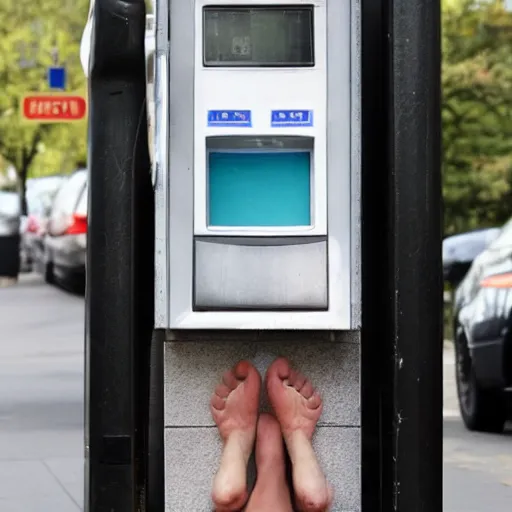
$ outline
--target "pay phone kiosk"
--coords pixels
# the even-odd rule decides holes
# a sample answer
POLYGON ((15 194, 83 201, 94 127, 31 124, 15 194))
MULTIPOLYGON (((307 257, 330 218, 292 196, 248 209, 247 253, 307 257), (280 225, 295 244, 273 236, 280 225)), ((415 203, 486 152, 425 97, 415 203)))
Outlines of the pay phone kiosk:
POLYGON ((340 5, 338 15, 329 18, 326 0, 243 3, 229 0, 218 5, 206 0, 197 0, 188 16, 194 29, 187 35, 183 12, 179 25, 170 27, 171 53, 156 60, 157 90, 156 147, 169 150, 156 152, 157 256, 156 327, 173 330, 194 329, 350 330, 359 327, 359 227, 358 219, 359 197, 357 72, 350 50, 357 47, 358 31, 342 30, 344 20, 350 28, 351 9, 340 5), (172 49, 183 35, 192 42, 191 60, 172 49), (327 45, 336 43, 337 53, 329 57, 337 62, 330 75, 327 45), (329 96, 329 88, 336 82, 336 95, 329 96))

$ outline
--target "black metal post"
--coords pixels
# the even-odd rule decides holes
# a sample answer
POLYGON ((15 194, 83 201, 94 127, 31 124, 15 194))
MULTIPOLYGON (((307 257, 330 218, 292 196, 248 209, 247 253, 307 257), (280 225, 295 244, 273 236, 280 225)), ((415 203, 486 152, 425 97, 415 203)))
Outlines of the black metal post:
POLYGON ((440 150, 441 141, 440 100, 441 21, 439 0, 393 0, 391 9, 390 100, 392 107, 389 119, 390 168, 392 172, 393 226, 394 242, 392 277, 396 283, 393 297, 395 350, 394 355, 394 408, 393 415, 394 507, 398 511, 442 512, 442 372, 442 292, 443 288, 441 258, 442 236, 440 150))
POLYGON ((362 66, 363 88, 363 290, 362 377, 362 511, 437 512, 442 511, 442 319, 440 129, 440 1, 420 0, 363 0, 363 53, 362 66))
POLYGON ((153 317, 154 210, 146 122, 146 87, 144 46, 145 28, 145 0, 96 0, 94 17, 89 88, 90 113, 89 130, 89 219, 86 306, 86 460, 85 511, 90 512, 133 512, 145 509, 145 490, 147 483, 147 462, 150 352, 153 317))

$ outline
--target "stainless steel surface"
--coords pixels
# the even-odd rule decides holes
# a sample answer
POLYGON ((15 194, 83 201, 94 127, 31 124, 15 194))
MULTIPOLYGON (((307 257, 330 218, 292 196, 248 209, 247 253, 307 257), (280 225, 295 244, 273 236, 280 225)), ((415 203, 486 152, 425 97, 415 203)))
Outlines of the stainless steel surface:
MULTIPOLYGON (((169 2, 165 0, 156 0, 156 15, 157 19, 155 49, 155 94, 154 117, 154 141, 152 166, 153 170, 153 184, 155 192, 155 328, 166 328, 169 324, 169 302, 170 290, 169 267, 169 241, 170 229, 168 193, 169 189, 169 107, 169 89, 170 85, 169 68, 169 44, 168 37, 169 13, 169 2)), ((189 56, 192 60, 193 53, 189 56)))
POLYGON ((312 243, 308 239, 268 240, 272 245, 255 245, 266 243, 265 239, 247 241, 239 238, 232 238, 228 241, 207 240, 195 239, 195 258, 194 285, 195 307, 199 309, 328 309, 327 259, 327 240, 317 240, 312 243))
MULTIPOLYGON (((162 172, 168 172, 167 182, 156 178, 163 183, 156 189, 157 221, 157 236, 163 236, 158 226, 166 221, 167 231, 164 235, 167 244, 157 241, 157 266, 165 261, 168 267, 164 272, 166 282, 157 278, 157 309, 162 305, 158 297, 162 290, 166 295, 168 312, 165 316, 156 309, 156 320, 163 317, 168 321, 168 325, 157 324, 157 327, 173 327, 173 319, 188 315, 192 307, 193 232, 193 199, 194 131, 194 53, 195 49, 194 2, 172 0, 169 4, 170 10, 169 37, 170 43, 169 84, 169 138, 167 143, 169 148, 168 164, 162 172), (166 250, 166 259, 159 254, 161 250, 166 250), (159 198, 159 194, 164 194, 165 199, 159 198), (161 219, 166 215, 168 219, 161 219)), ((159 117, 157 113, 157 127, 159 117)))
POLYGON ((221 150, 226 149, 231 150, 258 149, 281 150, 314 150, 314 137, 308 136, 278 135, 263 135, 257 137, 253 135, 234 135, 228 136, 218 135, 216 136, 210 136, 206 137, 206 147, 210 150, 221 150))

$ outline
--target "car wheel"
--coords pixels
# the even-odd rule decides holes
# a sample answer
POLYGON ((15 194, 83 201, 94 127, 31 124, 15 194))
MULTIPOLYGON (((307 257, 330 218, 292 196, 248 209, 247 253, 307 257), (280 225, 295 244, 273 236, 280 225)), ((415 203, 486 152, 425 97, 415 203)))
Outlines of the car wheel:
POLYGON ((48 261, 45 265, 44 279, 46 283, 50 284, 54 284, 55 283, 55 279, 53 271, 53 263, 48 261))
POLYGON ((507 416, 507 408, 503 389, 483 389, 477 380, 466 338, 462 327, 458 326, 455 332, 455 349, 456 381, 460 412, 465 425, 470 431, 475 431, 499 433, 503 431, 507 416))

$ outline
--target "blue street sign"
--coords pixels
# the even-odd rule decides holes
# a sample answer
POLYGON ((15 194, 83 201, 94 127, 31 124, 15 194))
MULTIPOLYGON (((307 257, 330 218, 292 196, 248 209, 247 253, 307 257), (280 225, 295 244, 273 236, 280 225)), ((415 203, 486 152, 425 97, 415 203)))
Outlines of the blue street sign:
POLYGON ((292 126, 313 127, 313 110, 272 110, 271 115, 271 127, 290 127, 292 126))
POLYGON ((251 111, 249 110, 209 110, 207 121, 209 127, 252 127, 251 111))
POLYGON ((48 70, 48 84, 51 89, 57 89, 64 90, 66 86, 66 72, 65 68, 61 67, 50 67, 48 70))

